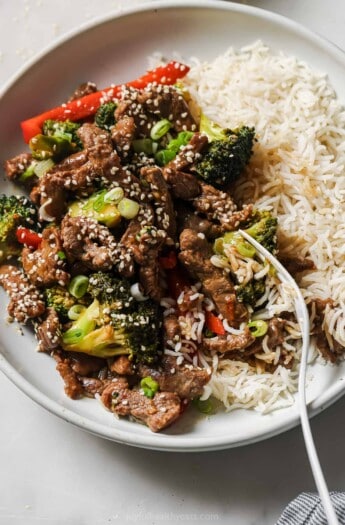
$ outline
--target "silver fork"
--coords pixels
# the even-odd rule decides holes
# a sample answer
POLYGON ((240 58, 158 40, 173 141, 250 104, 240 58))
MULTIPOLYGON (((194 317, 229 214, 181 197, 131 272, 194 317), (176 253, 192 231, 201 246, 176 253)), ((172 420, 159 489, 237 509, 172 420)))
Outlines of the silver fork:
POLYGON ((302 342, 301 359, 299 373, 298 388, 299 408, 302 431, 309 460, 314 479, 329 525, 339 525, 339 523, 329 493, 317 453, 310 426, 307 408, 306 397, 306 375, 309 344, 310 327, 308 310, 301 292, 295 280, 278 260, 259 243, 244 231, 239 229, 239 232, 257 251, 262 260, 267 260, 274 267, 281 282, 289 285, 294 296, 294 303, 298 321, 302 336, 302 342))

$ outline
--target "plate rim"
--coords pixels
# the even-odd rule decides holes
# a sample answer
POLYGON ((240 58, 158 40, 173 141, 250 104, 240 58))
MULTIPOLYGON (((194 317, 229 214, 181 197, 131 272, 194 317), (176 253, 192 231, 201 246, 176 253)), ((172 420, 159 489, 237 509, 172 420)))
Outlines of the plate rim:
MULTIPOLYGON (((295 427, 299 424, 299 414, 296 409, 284 424, 271 425, 269 431, 239 441, 235 441, 216 436, 208 437, 195 437, 184 440, 179 434, 179 441, 176 441, 176 436, 163 434, 140 434, 93 421, 63 406, 35 387, 13 367, 3 354, 0 340, 0 370, 20 390, 32 400, 52 414, 81 429, 97 436, 119 443, 152 450, 182 452, 200 452, 227 449, 256 443, 278 435, 295 427)), ((66 32, 49 45, 32 57, 11 76, 0 88, 0 101, 15 84, 34 66, 56 49, 79 35, 111 21, 154 10, 177 9, 209 9, 217 11, 227 11, 244 14, 269 21, 276 25, 289 29, 330 54, 345 68, 345 51, 319 34, 306 27, 302 24, 282 15, 263 8, 219 0, 158 0, 135 6, 122 8, 120 12, 111 11, 106 14, 83 23, 78 27, 66 32)), ((340 399, 345 393, 345 386, 339 387, 333 386, 327 390, 327 395, 322 394, 309 405, 309 416, 313 417, 340 399)))

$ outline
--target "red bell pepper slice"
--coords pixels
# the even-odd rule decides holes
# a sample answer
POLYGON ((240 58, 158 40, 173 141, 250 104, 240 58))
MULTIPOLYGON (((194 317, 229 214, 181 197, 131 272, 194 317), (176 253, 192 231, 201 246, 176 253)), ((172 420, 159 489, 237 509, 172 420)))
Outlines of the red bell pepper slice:
MULTIPOLYGON (((177 264, 174 268, 166 271, 166 275, 168 288, 170 296, 176 300, 180 295, 183 291, 187 291, 191 288, 191 283, 187 275, 181 267, 177 264)), ((209 311, 205 311, 205 324, 208 329, 217 335, 226 335, 222 320, 213 313, 209 311)))
POLYGON ((109 87, 49 110, 29 119, 21 122, 21 126, 25 142, 28 143, 32 137, 41 133, 42 126, 45 120, 66 120, 77 121, 88 117, 95 114, 100 105, 105 102, 119 97, 123 86, 132 87, 137 89, 141 89, 154 82, 158 84, 171 85, 175 84, 177 80, 184 77, 188 72, 190 68, 188 66, 175 61, 171 61, 166 65, 158 67, 148 72, 139 78, 124 84, 109 87))
POLYGON ((33 231, 27 228, 23 227, 18 227, 16 231, 16 236, 19 243, 24 244, 31 248, 36 249, 41 245, 42 239, 41 235, 40 235, 33 231))
POLYGON ((191 284, 188 277, 180 266, 175 266, 175 268, 171 269, 166 272, 167 283, 169 292, 172 298, 177 299, 183 291, 190 288, 191 284))
POLYGON ((171 250, 171 252, 164 256, 159 257, 159 263, 162 269, 169 270, 175 268, 177 263, 177 257, 175 252, 171 250))
POLYGON ((225 335, 226 332, 224 328, 222 320, 211 312, 206 310, 205 315, 205 323, 207 328, 214 333, 218 335, 225 335))

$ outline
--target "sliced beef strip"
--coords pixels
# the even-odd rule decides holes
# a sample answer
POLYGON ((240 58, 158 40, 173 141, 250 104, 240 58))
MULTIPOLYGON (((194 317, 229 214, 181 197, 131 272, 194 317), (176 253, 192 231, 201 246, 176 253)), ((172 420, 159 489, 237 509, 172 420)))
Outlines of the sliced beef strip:
POLYGON ((124 159, 128 156, 132 146, 132 142, 136 135, 136 127, 134 118, 131 116, 124 115, 121 119, 117 121, 111 131, 111 135, 113 143, 116 149, 120 156, 124 159))
POLYGON ((169 162, 165 168, 168 172, 168 170, 179 172, 188 172, 192 169, 195 162, 197 160, 201 157, 202 152, 207 148, 208 144, 208 139, 206 135, 198 132, 196 132, 186 146, 182 147, 174 159, 170 162, 169 162))
POLYGON ((149 192, 153 198, 152 205, 154 206, 156 222, 157 227, 167 232, 167 234, 170 238, 174 239, 176 235, 176 222, 173 202, 168 187, 163 177, 162 170, 158 167, 145 167, 141 169, 141 176, 149 186, 149 192))
POLYGON ((84 83, 83 83, 78 86, 69 98, 68 101, 69 102, 76 100, 97 91, 97 87, 95 83, 89 81, 84 83))
POLYGON ((88 397, 92 397, 92 398, 96 396, 96 394, 101 395, 109 383, 109 380, 103 380, 93 377, 82 376, 78 376, 78 380, 82 386, 84 395, 88 397))
POLYGON ((71 366, 69 358, 64 356, 58 352, 53 352, 54 359, 56 360, 57 364, 56 368, 64 382, 64 389, 67 396, 73 399, 81 399, 84 395, 84 390, 82 385, 78 378, 78 376, 71 366))
POLYGON ((125 277, 130 277, 134 275, 135 269, 135 263, 139 264, 143 264, 146 255, 149 249, 149 244, 146 240, 143 234, 146 228, 155 230, 154 226, 154 213, 152 207, 146 204, 142 204, 138 216, 130 221, 116 248, 116 268, 119 273, 125 277))
POLYGON ((162 288, 160 281, 160 270, 158 260, 158 249, 151 249, 146 256, 144 264, 139 268, 139 279, 141 284, 143 288, 144 295, 150 297, 157 302, 161 300, 164 294, 162 288))
POLYGON ((101 396, 101 400, 104 406, 110 411, 114 411, 114 406, 118 397, 119 397, 121 391, 126 390, 129 388, 128 380, 124 377, 114 377, 109 383, 103 391, 101 396))
POLYGON ((164 356, 162 359, 159 367, 155 369, 145 365, 139 365, 139 376, 144 377, 150 376, 158 383, 161 391, 174 392, 181 398, 193 399, 202 395, 204 387, 210 380, 210 375, 206 370, 188 365, 177 365, 175 356, 164 356))
POLYGON ((278 317, 274 317, 268 321, 268 329, 267 333, 268 337, 267 345, 270 349, 274 349, 276 347, 280 345, 284 342, 286 335, 285 330, 286 320, 278 317))
POLYGON ((56 349, 60 347, 61 343, 61 325, 57 314, 54 308, 47 308, 44 317, 41 322, 37 324, 36 331, 36 336, 39 342, 39 346, 38 347, 39 351, 46 352, 50 353, 51 351, 56 349))
MULTIPOLYGON (((142 229, 141 222, 138 217, 131 220, 128 225, 126 230, 117 245, 115 253, 115 261, 116 259, 115 267, 119 274, 127 278, 132 277, 135 273, 135 263, 142 264, 144 260, 144 256, 147 251, 147 246, 140 242, 140 233, 142 229)), ((152 213, 152 221, 153 219, 153 211, 152 213)))
POLYGON ((331 298, 326 299, 316 298, 308 306, 310 312, 315 314, 312 329, 312 333, 316 338, 316 345, 324 359, 332 363, 336 363, 339 358, 345 353, 345 348, 332 337, 327 338, 322 326, 324 321, 326 306, 334 307, 334 302, 331 298))
POLYGON ((180 236, 180 250, 179 259, 193 277, 199 280, 205 293, 213 300, 219 313, 228 321, 231 326, 237 327, 240 323, 248 318, 248 312, 245 306, 237 301, 234 286, 233 284, 220 268, 215 267, 211 262, 212 250, 205 237, 190 229, 185 229, 180 236))
POLYGON ((192 229, 192 230, 205 235, 207 239, 213 240, 223 235, 224 230, 220 224, 216 224, 203 217, 200 216, 186 203, 179 202, 176 207, 177 227, 178 233, 180 233, 185 229, 192 229))
POLYGON ((57 369, 64 381, 66 394, 73 399, 77 399, 84 396, 93 397, 97 394, 101 394, 112 379, 111 373, 105 374, 105 377, 100 377, 105 367, 106 361, 103 359, 76 352, 65 352, 61 349, 57 349, 51 353, 58 364, 57 369))
POLYGON ((114 257, 117 247, 115 239, 107 227, 100 224, 94 219, 82 217, 72 217, 66 215, 61 224, 61 236, 64 250, 70 263, 77 261, 81 261, 85 266, 91 270, 102 270, 106 271, 111 269, 115 262, 114 257))
POLYGON ((158 245, 160 246, 165 239, 166 235, 164 231, 158 231, 154 224, 155 218, 153 208, 147 204, 143 204, 140 208, 138 215, 130 221, 127 228, 120 241, 120 245, 126 249, 127 253, 131 253, 134 259, 137 264, 143 264, 147 253, 151 247, 158 245))
POLYGON ((177 315, 173 314, 169 314, 163 318, 163 329, 164 339, 166 342, 171 341, 171 342, 178 341, 181 337, 181 330, 178 319, 177 315))
POLYGON ((164 176, 169 186, 171 193, 174 198, 185 200, 195 199, 201 192, 199 182, 194 175, 186 172, 178 171, 172 171, 171 168, 164 168, 164 176))
POLYGON ((118 246, 118 251, 122 249, 123 253, 119 257, 119 262, 116 266, 119 273, 124 275, 133 268, 134 262, 139 265, 139 272, 140 282, 143 286, 144 294, 150 296, 155 300, 159 301, 162 295, 162 288, 160 282, 160 273, 158 261, 158 256, 162 247, 166 240, 166 232, 154 226, 154 216, 153 209, 148 205, 142 205, 139 213, 137 217, 131 221, 118 246))
POLYGON ((43 232, 41 245, 36 249, 25 247, 22 251, 22 263, 24 271, 31 283, 39 287, 51 286, 57 284, 64 286, 70 281, 70 276, 66 271, 66 262, 59 257, 59 253, 63 250, 61 237, 59 229, 55 227, 47 227, 43 232))
POLYGON ((76 352, 68 352, 68 355, 72 369, 80 376, 89 376, 93 374, 97 373, 105 367, 106 363, 104 359, 98 357, 76 352))
POLYGON ((301 272, 311 270, 315 270, 316 268, 314 263, 311 259, 299 257, 283 257, 279 259, 280 261, 289 273, 293 275, 293 276, 301 272))
MULTIPOLYGON (((175 393, 169 392, 160 392, 156 393, 153 399, 146 397, 142 392, 138 390, 123 389, 118 392, 114 391, 111 408, 114 413, 121 416, 131 416, 146 424, 152 432, 159 432, 173 423, 180 416, 181 410, 181 400, 175 393)), ((112 387, 109 384, 109 389, 112 387)))
MULTIPOLYGON (((46 214, 56 220, 60 220, 65 212, 67 196, 71 193, 79 197, 85 197, 94 192, 95 183, 99 182, 108 187, 130 177, 129 173, 122 168, 119 156, 113 149, 110 133, 91 123, 84 123, 77 132, 85 149, 66 158, 55 166, 41 178, 32 191, 30 197, 38 206, 43 206, 46 214)), ((139 194, 142 189, 138 188, 139 194)), ((131 192, 135 191, 131 187, 131 192)))
POLYGON ((184 130, 196 130, 196 125, 187 105, 182 95, 178 93, 174 87, 170 86, 154 86, 153 84, 142 90, 138 90, 131 88, 127 88, 123 91, 121 99, 115 112, 115 117, 117 121, 121 121, 125 117, 133 117, 136 128, 136 133, 138 137, 144 137, 149 136, 150 130, 155 122, 165 117, 170 120, 175 131, 178 132, 184 130))
POLYGON ((187 103, 182 95, 172 86, 162 86, 152 84, 139 93, 138 99, 139 103, 142 103, 147 111, 152 115, 156 115, 160 118, 165 118, 171 121, 176 132, 189 130, 194 131, 196 130, 196 124, 191 114, 187 103))
POLYGON ((132 251, 127 249, 127 247, 120 242, 119 242, 114 253, 114 265, 118 274, 126 278, 130 278, 134 276, 136 268, 135 267, 135 263, 132 251))
POLYGON ((192 167, 196 159, 201 153, 203 149, 207 146, 208 142, 207 136, 199 133, 195 133, 187 146, 181 149, 176 158, 167 164, 164 169, 163 172, 164 177, 168 184, 173 196, 183 200, 188 200, 196 198, 201 192, 201 187, 197 178, 191 173, 188 172, 192 167))
POLYGON ((123 355, 115 357, 111 360, 109 360, 108 364, 110 371, 120 375, 133 375, 134 373, 133 365, 132 364, 128 357, 124 355, 123 355))
POLYGON ((7 176, 10 180, 14 180, 24 173, 32 161, 32 155, 29 153, 22 153, 4 162, 4 169, 7 176))
POLYGON ((47 172, 43 177, 39 179, 38 184, 33 187, 30 193, 30 198, 39 208, 40 220, 60 220, 65 212, 66 208, 67 193, 64 187, 64 181, 60 175, 58 174, 47 172))
POLYGON ((219 353, 223 353, 247 349, 255 340, 248 327, 246 327, 241 334, 227 334, 227 335, 209 338, 204 338, 202 344, 203 348, 209 351, 215 351, 219 353))
POLYGON ((192 201, 192 205, 197 212, 205 215, 208 220, 213 221, 219 221, 224 231, 231 231, 237 229, 240 225, 240 223, 245 221, 252 215, 253 205, 245 205, 242 210, 238 210, 236 205, 228 193, 217 189, 210 185, 200 182, 201 194, 192 201))
POLYGON ((36 318, 44 314, 46 308, 43 296, 38 288, 30 282, 21 270, 14 266, 10 265, 2 265, 0 268, 0 284, 9 295, 10 301, 7 309, 10 317, 15 319, 20 323, 26 323, 29 318, 36 318))

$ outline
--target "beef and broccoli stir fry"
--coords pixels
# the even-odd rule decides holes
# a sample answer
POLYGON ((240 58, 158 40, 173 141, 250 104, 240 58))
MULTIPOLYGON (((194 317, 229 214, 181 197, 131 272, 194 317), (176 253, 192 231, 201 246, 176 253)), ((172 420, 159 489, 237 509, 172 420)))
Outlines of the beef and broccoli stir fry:
MULTIPOLYGON (((173 86, 150 82, 144 87, 123 86, 114 98, 105 96, 95 113, 79 119, 45 119, 39 133, 29 138, 29 151, 7 161, 4 166, 8 178, 28 191, 30 197, 0 196, 0 282, 10 297, 8 311, 10 318, 33 325, 40 350, 53 356, 65 385, 65 393, 74 399, 84 396, 99 397, 107 409, 120 416, 129 416, 146 424, 153 431, 159 431, 176 421, 190 401, 200 399, 212 373, 212 355, 248 362, 252 366, 271 372, 278 366, 292 367, 294 353, 279 346, 289 332, 291 312, 265 320, 252 319, 258 304, 263 305, 272 271, 256 258, 255 250, 236 231, 241 227, 273 253, 277 247, 277 220, 268 210, 257 210, 253 204, 239 206, 232 197, 232 187, 249 162, 255 141, 255 130, 245 125, 239 129, 221 129, 203 115, 191 111, 189 93, 172 81, 173 86), (272 358, 259 359, 263 344, 271 350, 272 358), (279 347, 279 357, 273 353, 279 347)), ((78 102, 96 92, 96 86, 87 82, 69 100, 78 102)), ((304 270, 309 261, 302 261, 296 271, 304 270)))

